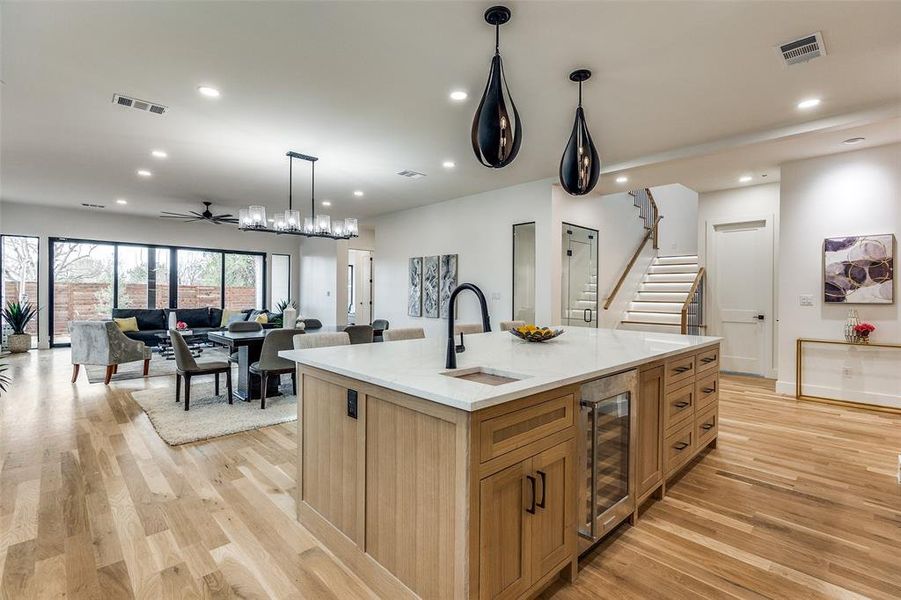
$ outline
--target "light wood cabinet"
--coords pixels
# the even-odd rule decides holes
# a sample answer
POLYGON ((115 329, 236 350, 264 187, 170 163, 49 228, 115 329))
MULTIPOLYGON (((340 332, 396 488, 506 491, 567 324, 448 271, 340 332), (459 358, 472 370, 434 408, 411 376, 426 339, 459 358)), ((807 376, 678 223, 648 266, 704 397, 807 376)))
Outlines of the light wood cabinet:
POLYGON ((637 413, 636 460, 636 493, 639 503, 662 484, 664 472, 663 466, 662 441, 664 426, 663 420, 664 378, 664 369, 662 365, 641 371, 639 379, 639 394, 636 406, 637 413))
POLYGON ((576 530, 572 506, 574 482, 574 441, 570 440, 552 447, 489 476, 480 481, 480 598, 489 599, 517 598, 547 575, 559 570, 562 563, 571 559, 574 550, 576 530))

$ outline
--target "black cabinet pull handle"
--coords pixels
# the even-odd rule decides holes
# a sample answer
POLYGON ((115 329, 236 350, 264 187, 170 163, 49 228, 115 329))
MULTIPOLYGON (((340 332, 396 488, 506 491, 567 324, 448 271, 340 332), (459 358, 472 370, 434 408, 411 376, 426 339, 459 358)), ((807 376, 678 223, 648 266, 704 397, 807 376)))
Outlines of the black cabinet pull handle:
POLYGON ((684 408, 690 405, 690 403, 688 402, 683 401, 681 402, 674 403, 674 406, 678 408, 684 408))
POLYGON ((717 390, 715 386, 714 387, 704 388, 701 390, 705 393, 711 393, 717 390))
POLYGON ((678 451, 682 451, 690 445, 686 442, 680 442, 675 445, 674 444, 674 449, 678 451))
POLYGON ((712 423, 702 424, 702 429, 707 430, 709 430, 713 428, 714 426, 714 424, 712 423))
POLYGON ((536 480, 532 475, 527 475, 527 478, 530 483, 531 489, 531 502, 530 507, 525 510, 530 514, 536 514, 536 480))
POLYGON ((545 472, 538 470, 537 473, 541 480, 541 501, 536 503, 537 507, 543 509, 547 506, 545 505, 546 499, 546 476, 545 472))
POLYGON ((689 371, 692 367, 693 366, 690 365, 686 366, 682 366, 674 368, 675 373, 681 373, 679 374, 689 371))
POLYGON ((701 362, 706 363, 708 363, 712 362, 716 360, 716 356, 715 355, 711 357, 705 357, 701 359, 701 362))

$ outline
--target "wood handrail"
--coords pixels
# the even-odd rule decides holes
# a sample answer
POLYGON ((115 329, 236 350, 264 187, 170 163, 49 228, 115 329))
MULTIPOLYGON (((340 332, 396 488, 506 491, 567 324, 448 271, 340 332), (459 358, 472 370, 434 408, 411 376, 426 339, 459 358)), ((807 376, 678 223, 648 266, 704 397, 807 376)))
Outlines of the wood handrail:
MULTIPOLYGON (((653 215, 656 221, 659 214, 659 210, 650 188, 645 188, 645 191, 649 199, 650 203, 653 208, 653 215)), ((658 239, 658 230, 655 226, 654 230, 653 241, 653 247, 655 250, 659 248, 658 239)))
POLYGON ((687 316, 689 307, 698 288, 705 276, 706 272, 704 267, 700 267, 692 286, 681 309, 681 334, 687 334, 687 316))
POLYGON ((659 224, 663 217, 658 215, 653 225, 646 233, 624 270, 612 291, 605 302, 603 307, 606 311, 609 308, 623 284, 627 276, 647 242, 652 236, 656 237, 656 233, 659 224))

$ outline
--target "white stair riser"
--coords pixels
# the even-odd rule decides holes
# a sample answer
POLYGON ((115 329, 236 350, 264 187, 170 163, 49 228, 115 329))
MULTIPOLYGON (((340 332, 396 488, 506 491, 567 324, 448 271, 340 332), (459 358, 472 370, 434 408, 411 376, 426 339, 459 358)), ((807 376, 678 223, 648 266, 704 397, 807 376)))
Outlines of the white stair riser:
POLYGON ((698 264, 684 265, 665 265, 667 264, 660 265, 654 264, 649 269, 649 274, 678 273, 689 273, 696 274, 699 269, 698 264))
POLYGON ((692 256, 658 257, 655 261, 655 265, 661 265, 684 264, 686 263, 691 264, 698 264, 698 257, 694 255, 692 256))
POLYGON ((693 283, 698 274, 695 273, 679 274, 662 273, 664 274, 648 274, 645 279, 645 283, 668 282, 682 282, 693 283))
POLYGON ((625 321, 638 321, 681 325, 681 314, 654 313, 632 312, 631 311, 626 313, 625 321))
POLYGON ((683 292, 652 292, 638 292, 635 298, 635 301, 660 301, 684 303, 684 302, 687 297, 687 293, 683 292))
POLYGON ((644 291, 673 292, 683 292, 687 294, 690 290, 692 286, 692 282, 678 283, 659 283, 647 282, 641 284, 639 291, 644 292, 644 291))
POLYGON ((629 310, 632 311, 653 312, 662 313, 680 313, 683 305, 683 303, 677 302, 665 303, 667 302, 648 302, 634 301, 630 303, 629 310))

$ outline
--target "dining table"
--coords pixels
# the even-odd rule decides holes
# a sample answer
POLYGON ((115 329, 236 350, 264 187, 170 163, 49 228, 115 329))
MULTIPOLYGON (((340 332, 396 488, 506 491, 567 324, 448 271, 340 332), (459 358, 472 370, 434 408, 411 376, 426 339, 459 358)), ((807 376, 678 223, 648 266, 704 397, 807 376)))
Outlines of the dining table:
MULTIPOLYGON (((207 338, 210 343, 225 347, 229 354, 237 354, 238 362, 238 381, 233 390, 234 397, 243 401, 260 400, 261 377, 250 373, 250 366, 259 360, 263 344, 268 333, 276 329, 264 329, 260 331, 248 332, 212 331, 207 334, 207 338)), ((319 328, 306 330, 306 334, 340 332, 345 330, 345 325, 324 325, 319 328)), ((268 398, 279 396, 279 377, 271 377, 268 382, 266 394, 268 398)))

